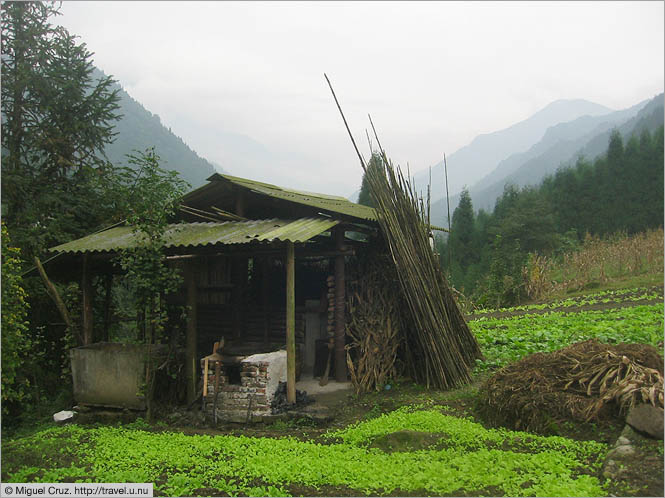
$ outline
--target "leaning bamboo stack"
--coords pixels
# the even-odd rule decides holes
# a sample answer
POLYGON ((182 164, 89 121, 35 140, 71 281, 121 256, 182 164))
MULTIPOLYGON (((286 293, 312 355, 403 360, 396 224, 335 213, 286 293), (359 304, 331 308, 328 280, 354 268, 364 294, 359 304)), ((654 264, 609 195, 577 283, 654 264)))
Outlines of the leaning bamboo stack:
POLYGON ((412 337, 407 337, 410 351, 421 367, 412 371, 417 381, 436 388, 448 388, 469 382, 476 359, 482 357, 479 346, 456 303, 429 243, 427 217, 423 204, 418 198, 408 180, 404 178, 399 168, 395 170, 382 150, 382 168, 364 168, 371 195, 374 200, 380 226, 396 268, 401 288, 407 302, 412 320, 412 337))

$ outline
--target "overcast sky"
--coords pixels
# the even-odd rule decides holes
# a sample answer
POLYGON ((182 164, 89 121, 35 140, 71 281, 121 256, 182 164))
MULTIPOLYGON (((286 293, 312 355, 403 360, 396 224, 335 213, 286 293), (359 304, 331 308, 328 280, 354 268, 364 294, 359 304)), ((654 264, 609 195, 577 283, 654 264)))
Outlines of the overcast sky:
POLYGON ((430 167, 480 134, 500 130, 525 119, 556 99, 585 99, 616 109, 628 107, 664 91, 664 2, 655 2, 243 2, 64 2, 56 22, 65 26, 93 51, 95 64, 118 81, 135 98, 202 156, 219 163, 230 173, 291 187, 348 196, 360 186, 362 172, 322 73, 329 75, 350 125, 366 156, 369 151, 365 134, 370 113, 390 158, 414 171, 430 167), (246 136, 250 149, 264 147, 265 163, 232 165, 217 138, 229 133, 246 136))

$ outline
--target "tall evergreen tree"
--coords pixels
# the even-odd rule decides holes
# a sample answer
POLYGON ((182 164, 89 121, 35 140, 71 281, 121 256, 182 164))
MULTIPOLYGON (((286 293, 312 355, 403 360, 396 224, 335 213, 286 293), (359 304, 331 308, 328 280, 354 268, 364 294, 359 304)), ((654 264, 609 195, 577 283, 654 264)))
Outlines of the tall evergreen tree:
POLYGON ((476 254, 473 249, 474 241, 474 224, 475 220, 472 202, 468 189, 465 187, 460 195, 460 201, 453 213, 451 225, 451 230, 448 241, 452 255, 453 264, 451 269, 452 279, 457 286, 462 286, 467 287, 465 279, 466 273, 470 265, 476 261, 476 254))
POLYGON ((13 234, 15 243, 23 249, 26 256, 38 253, 46 246, 84 233, 95 227, 103 217, 105 182, 111 166, 102 159, 104 146, 113 140, 113 124, 117 117, 117 94, 111 88, 112 80, 108 77, 98 80, 92 78, 93 69, 90 52, 62 27, 50 25, 49 18, 60 13, 54 3, 30 2, 3 2, 1 9, 2 43, 2 188, 5 219, 13 234))
MULTIPOLYGON (((371 207, 375 207, 374 202, 371 196, 368 183, 366 177, 366 173, 364 173, 361 185, 361 187, 358 199, 359 204, 371 207)), ((378 168, 382 167, 382 161, 381 156, 377 153, 373 153, 371 158, 367 165, 367 169, 374 168, 378 168)))

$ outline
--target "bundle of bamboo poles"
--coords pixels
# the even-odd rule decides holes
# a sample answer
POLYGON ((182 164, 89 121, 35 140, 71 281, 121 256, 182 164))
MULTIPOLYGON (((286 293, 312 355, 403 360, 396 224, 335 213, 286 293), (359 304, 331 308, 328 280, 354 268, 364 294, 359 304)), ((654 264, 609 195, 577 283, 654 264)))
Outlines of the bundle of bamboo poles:
POLYGON ((407 338, 409 354, 419 367, 411 369, 416 381, 424 383, 429 387, 448 388, 469 382, 476 359, 482 357, 479 346, 456 303, 429 242, 429 228, 424 206, 399 168, 395 169, 382 150, 380 157, 383 166, 379 168, 367 168, 363 164, 371 195, 374 200, 380 226, 396 268, 401 288, 408 305, 412 320, 411 337, 407 338))
POLYGON ((395 265, 401 288, 411 315, 410 332, 404 339, 406 356, 415 380, 434 387, 447 388, 466 383, 471 380, 471 370, 477 358, 483 358, 480 348, 456 303, 429 242, 429 194, 427 211, 410 184, 403 176, 399 167, 395 170, 386 155, 372 126, 380 150, 381 168, 368 168, 357 147, 329 78, 324 74, 367 179, 371 196, 374 201, 380 227, 395 265))

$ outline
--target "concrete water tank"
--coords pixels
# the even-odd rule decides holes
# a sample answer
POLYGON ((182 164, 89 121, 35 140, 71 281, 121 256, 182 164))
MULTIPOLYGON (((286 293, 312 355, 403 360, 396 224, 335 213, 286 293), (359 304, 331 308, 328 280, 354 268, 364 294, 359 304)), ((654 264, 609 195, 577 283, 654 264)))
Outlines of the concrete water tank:
MULTIPOLYGON (((74 397, 78 404, 142 410, 146 409, 145 398, 143 394, 145 378, 145 367, 148 356, 147 345, 133 344, 105 343, 96 343, 90 345, 74 348, 70 350, 74 397)), ((158 345, 153 347, 153 357, 165 357, 167 346, 158 345)))

